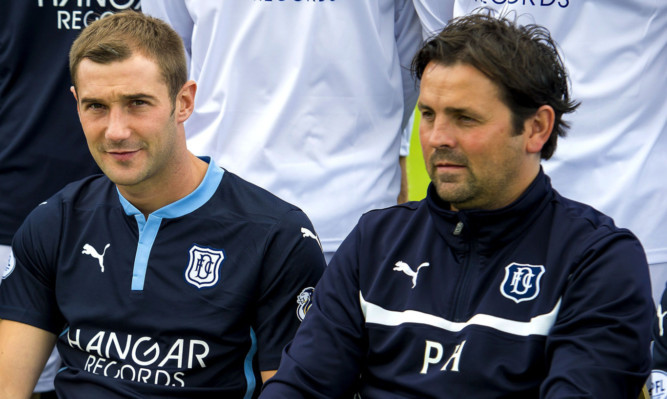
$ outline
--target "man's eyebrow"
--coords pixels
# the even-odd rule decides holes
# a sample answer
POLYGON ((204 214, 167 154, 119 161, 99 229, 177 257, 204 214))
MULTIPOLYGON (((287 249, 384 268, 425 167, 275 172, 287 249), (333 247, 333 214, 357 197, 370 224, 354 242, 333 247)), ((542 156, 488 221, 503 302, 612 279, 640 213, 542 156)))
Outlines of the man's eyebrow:
POLYGON ((152 95, 141 93, 135 93, 137 94, 133 94, 125 95, 121 96, 122 99, 127 100, 145 99, 149 99, 153 100, 157 98, 156 97, 152 95))
POLYGON ((445 108, 445 110, 447 114, 455 115, 460 114, 473 112, 468 108, 450 107, 445 108))
MULTIPOLYGON (((131 100, 145 99, 154 100, 157 98, 153 95, 142 93, 133 93, 135 94, 121 95, 121 99, 126 101, 131 100)), ((89 103, 104 103, 105 101, 101 99, 93 97, 85 97, 80 100, 82 104, 84 103, 88 104, 89 103)))
POLYGON ((79 100, 82 104, 87 103, 98 103, 102 102, 101 100, 96 98, 90 97, 86 97, 84 98, 80 98, 80 100, 79 100))
MULTIPOLYGON (((468 108, 452 107, 447 107, 444 109, 445 113, 446 113, 451 115, 474 112, 468 108)), ((427 109, 431 111, 432 107, 423 103, 419 101, 418 100, 417 105, 418 109, 427 109)))
POLYGON ((420 109, 431 109, 431 107, 422 103, 423 102, 419 101, 417 103, 417 108, 420 109))

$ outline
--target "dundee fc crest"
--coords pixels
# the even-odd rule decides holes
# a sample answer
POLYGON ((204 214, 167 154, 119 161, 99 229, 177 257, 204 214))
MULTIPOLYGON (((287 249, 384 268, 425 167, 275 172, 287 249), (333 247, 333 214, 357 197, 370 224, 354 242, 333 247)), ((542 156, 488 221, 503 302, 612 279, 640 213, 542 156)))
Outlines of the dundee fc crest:
POLYGON ((540 280, 545 270, 544 266, 540 265, 535 265, 512 263, 505 267, 505 277, 501 285, 500 290, 502 295, 518 303, 536 298, 540 290, 540 280))
POLYGON ((189 251, 189 262, 185 274, 185 278, 187 282, 199 288, 203 288, 213 286, 217 284, 219 279, 219 273, 220 267, 224 259, 224 252, 220 250, 193 245, 189 251))
POLYGON ((649 394, 651 399, 663 399, 667 398, 667 373, 661 370, 656 369, 652 371, 652 372, 647 383, 649 394))

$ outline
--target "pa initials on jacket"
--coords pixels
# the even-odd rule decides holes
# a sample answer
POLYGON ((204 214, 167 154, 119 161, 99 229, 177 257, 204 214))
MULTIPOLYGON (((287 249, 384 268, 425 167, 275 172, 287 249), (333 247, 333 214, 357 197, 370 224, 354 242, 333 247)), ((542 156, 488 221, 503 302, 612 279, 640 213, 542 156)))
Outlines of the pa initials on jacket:
MULTIPOLYGON (((445 353, 443 345, 439 342, 426 340, 425 345, 424 359, 422 368, 419 374, 427 374, 430 365, 438 365, 442 362, 444 353, 445 353)), ((464 339, 460 344, 456 345, 448 358, 440 369, 440 371, 448 371, 459 372, 459 362, 466 342, 464 339)))

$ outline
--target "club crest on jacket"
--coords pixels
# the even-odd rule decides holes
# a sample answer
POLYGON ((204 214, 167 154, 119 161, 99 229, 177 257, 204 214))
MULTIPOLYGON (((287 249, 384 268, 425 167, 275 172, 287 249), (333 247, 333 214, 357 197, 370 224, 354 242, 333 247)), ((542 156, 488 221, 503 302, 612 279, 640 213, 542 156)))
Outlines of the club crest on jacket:
POLYGON ((531 265, 527 264, 511 263, 505 267, 505 276, 500 288, 500 291, 503 296, 512 300, 518 303, 536 298, 540 290, 540 280, 545 270, 544 266, 540 265, 531 265))

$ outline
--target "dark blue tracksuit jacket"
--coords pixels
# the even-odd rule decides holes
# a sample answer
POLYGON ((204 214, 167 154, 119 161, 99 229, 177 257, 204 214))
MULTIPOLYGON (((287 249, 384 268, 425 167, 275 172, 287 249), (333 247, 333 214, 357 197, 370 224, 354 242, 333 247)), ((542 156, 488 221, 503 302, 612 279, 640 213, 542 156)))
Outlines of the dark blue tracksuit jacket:
POLYGON ((293 342, 285 350, 278 373, 266 386, 261 398, 338 398, 357 391, 362 398, 636 398, 650 371, 650 340, 653 311, 648 269, 643 249, 634 235, 591 207, 563 198, 551 186, 549 178, 542 172, 516 202, 500 210, 452 212, 430 186, 427 199, 365 214, 338 251, 315 290, 314 303, 293 342))

